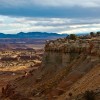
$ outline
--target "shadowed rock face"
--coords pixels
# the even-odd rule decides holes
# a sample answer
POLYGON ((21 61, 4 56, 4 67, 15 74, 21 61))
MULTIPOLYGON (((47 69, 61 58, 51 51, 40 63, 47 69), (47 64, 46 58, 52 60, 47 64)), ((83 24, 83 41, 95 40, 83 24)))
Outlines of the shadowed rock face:
POLYGON ((51 66, 52 65, 60 67, 66 66, 70 63, 71 59, 71 55, 67 53, 53 52, 45 52, 44 54, 43 61, 43 65, 46 66, 51 66))
POLYGON ((3 61, 18 61, 17 56, 16 58, 12 57, 2 57, 0 60, 3 61))
MULTIPOLYGON (((82 40, 81 39, 77 40, 76 41, 63 38, 64 39, 59 39, 55 40, 47 41, 45 47, 45 51, 42 63, 43 63, 44 69, 46 73, 47 69, 49 72, 51 69, 51 73, 53 71, 57 72, 56 71, 65 67, 67 68, 75 59, 77 61, 74 63, 78 62, 78 59, 81 59, 81 55, 84 59, 85 56, 86 60, 85 61, 83 59, 81 62, 80 60, 81 66, 87 65, 85 66, 92 66, 92 61, 96 62, 95 61, 97 60, 98 62, 100 55, 100 41, 99 37, 98 39, 82 40), (90 65, 86 63, 89 63, 90 61, 90 65), (83 63, 83 61, 85 62, 83 63)), ((84 71, 87 70, 87 67, 82 67, 84 68, 80 67, 76 67, 76 69, 80 69, 80 71, 84 69, 84 71)), ((75 69, 74 66, 73 68, 75 69)))

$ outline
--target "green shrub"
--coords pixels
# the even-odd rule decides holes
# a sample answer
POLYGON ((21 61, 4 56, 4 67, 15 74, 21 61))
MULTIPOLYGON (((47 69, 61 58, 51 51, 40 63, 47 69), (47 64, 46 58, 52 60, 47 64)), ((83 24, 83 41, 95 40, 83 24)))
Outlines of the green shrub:
POLYGON ((76 40, 77 38, 78 37, 74 34, 70 34, 69 38, 72 40, 76 40))

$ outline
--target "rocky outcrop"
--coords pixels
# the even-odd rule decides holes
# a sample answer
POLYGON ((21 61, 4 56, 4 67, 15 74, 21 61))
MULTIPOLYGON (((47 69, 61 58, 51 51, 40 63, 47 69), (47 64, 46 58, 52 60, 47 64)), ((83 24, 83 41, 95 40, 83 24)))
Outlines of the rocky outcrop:
MULTIPOLYGON (((59 96, 59 90, 66 91, 71 88, 72 85, 80 79, 87 73, 95 66, 100 63, 100 38, 90 39, 79 39, 75 41, 73 40, 65 39, 59 39, 55 40, 47 41, 45 47, 45 54, 43 62, 44 66, 48 66, 43 68, 46 70, 45 72, 52 70, 51 72, 53 71, 55 72, 54 74, 55 76, 57 71, 57 74, 59 71, 57 70, 65 70, 62 68, 68 69, 66 70, 70 70, 66 73, 68 74, 63 74, 63 75, 62 79, 58 82, 58 84, 56 88, 52 90, 51 95, 49 92, 49 97, 51 96, 55 98, 55 97, 58 98, 59 96)), ((51 73, 51 75, 49 74, 51 77, 52 75, 51 73)))
POLYGON ((82 52, 86 53, 90 54, 88 53, 99 55, 100 57, 100 51, 99 53, 100 47, 100 39, 99 38, 97 39, 89 39, 91 40, 87 39, 80 39, 73 41, 75 40, 64 39, 60 39, 49 41, 47 41, 45 47, 45 51, 61 52, 66 53, 82 53, 82 52))

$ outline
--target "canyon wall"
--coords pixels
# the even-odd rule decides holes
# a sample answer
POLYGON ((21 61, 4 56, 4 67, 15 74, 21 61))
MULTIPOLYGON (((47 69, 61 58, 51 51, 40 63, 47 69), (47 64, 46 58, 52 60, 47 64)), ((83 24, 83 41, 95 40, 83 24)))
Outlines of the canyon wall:
POLYGON ((43 68, 48 68, 50 71, 53 67, 53 70, 55 67, 55 70, 58 70, 59 68, 66 67, 74 60, 79 58, 79 57, 84 55, 86 57, 89 59, 90 58, 92 60, 96 60, 100 58, 100 40, 99 38, 93 39, 79 39, 75 41, 74 40, 70 40, 65 38, 61 39, 54 40, 48 41, 47 40, 45 47, 45 51, 43 59, 43 66, 46 66, 43 68))

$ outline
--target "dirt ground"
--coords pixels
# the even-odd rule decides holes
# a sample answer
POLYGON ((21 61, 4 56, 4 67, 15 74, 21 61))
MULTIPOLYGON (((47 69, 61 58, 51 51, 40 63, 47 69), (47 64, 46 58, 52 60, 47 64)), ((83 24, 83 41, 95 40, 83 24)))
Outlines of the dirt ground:
POLYGON ((6 83, 7 85, 9 81, 13 80, 22 75, 22 73, 18 73, 14 72, 15 73, 11 72, 2 72, 1 70, 0 75, 0 94, 1 92, 2 87, 4 87, 6 86, 6 83))

